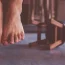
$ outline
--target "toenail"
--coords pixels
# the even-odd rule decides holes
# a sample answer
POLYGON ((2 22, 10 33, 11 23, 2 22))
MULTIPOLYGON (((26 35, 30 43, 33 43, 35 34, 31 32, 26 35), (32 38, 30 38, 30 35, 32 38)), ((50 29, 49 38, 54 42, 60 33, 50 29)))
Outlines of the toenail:
POLYGON ((8 44, 8 42, 6 41, 4 41, 3 45, 7 46, 8 44))

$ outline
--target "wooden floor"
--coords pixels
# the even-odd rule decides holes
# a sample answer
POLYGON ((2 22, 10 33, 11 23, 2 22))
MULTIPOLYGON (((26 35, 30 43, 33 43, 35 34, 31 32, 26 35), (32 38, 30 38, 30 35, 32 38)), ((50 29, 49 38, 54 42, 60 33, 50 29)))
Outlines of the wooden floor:
MULTIPOLYGON (((30 42, 36 41, 36 34, 34 34, 28 33, 30 34, 25 34, 25 39, 22 41, 16 44, 7 46, 0 46, 0 65, 65 65, 65 44, 64 44, 61 46, 53 50, 49 51, 47 51, 49 50, 45 51, 35 48, 29 48, 29 47, 24 45, 24 44, 28 44, 30 42)), ((46 35, 42 34, 42 39, 46 37, 44 36, 46 35)))

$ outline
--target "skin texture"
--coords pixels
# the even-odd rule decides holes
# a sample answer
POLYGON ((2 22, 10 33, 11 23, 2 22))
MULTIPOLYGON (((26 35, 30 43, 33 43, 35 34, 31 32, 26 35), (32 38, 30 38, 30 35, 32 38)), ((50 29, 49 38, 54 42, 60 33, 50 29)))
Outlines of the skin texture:
POLYGON ((1 42, 2 31, 2 21, 3 23, 2 14, 3 16, 2 8, 2 4, 1 0, 0 1, 0 44, 1 42))
POLYGON ((1 41, 3 45, 14 44, 15 42, 19 42, 19 41, 24 39, 24 32, 23 25, 22 25, 20 16, 22 11, 22 4, 23 0, 7 0, 7 2, 6 3, 4 2, 5 0, 3 0, 4 4, 6 4, 7 3, 7 6, 2 7, 7 9, 4 11, 6 12, 2 11, 4 12, 4 17, 2 18, 4 18, 3 22, 3 26, 2 35, 1 41))

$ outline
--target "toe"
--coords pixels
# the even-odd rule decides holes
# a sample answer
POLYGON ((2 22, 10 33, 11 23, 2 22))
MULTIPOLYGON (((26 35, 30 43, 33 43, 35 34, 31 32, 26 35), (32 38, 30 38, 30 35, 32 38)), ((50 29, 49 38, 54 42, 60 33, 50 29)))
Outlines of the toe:
POLYGON ((14 34, 13 32, 10 36, 10 43, 13 44, 14 44, 14 34))
POLYGON ((21 34, 18 34, 19 42, 21 39, 21 34))
POLYGON ((20 41, 18 39, 18 35, 16 33, 14 36, 15 43, 16 42, 20 41))
POLYGON ((21 40, 25 39, 24 38, 24 33, 22 31, 21 36, 21 40))
POLYGON ((3 45, 8 45, 8 42, 7 37, 3 36, 2 37, 1 41, 3 45))
POLYGON ((3 45, 7 46, 8 44, 7 40, 6 39, 3 43, 3 45))
POLYGON ((3 37, 2 44, 7 46, 8 44, 8 43, 7 39, 4 39, 3 37))

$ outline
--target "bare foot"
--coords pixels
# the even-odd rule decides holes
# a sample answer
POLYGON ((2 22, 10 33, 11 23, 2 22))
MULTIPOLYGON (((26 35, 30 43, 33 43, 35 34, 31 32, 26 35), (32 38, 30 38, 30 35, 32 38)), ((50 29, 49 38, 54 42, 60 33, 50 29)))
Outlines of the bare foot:
POLYGON ((14 22, 16 23, 11 22, 9 23, 8 23, 5 25, 4 25, 2 38, 2 42, 4 45, 8 45, 8 43, 13 44, 16 42, 20 42, 19 41, 24 39, 24 32, 23 27, 21 22, 14 22))
POLYGON ((11 3, 8 9, 8 12, 7 12, 4 24, 3 28, 2 41, 2 42, 4 45, 13 44, 16 42, 20 42, 19 41, 24 39, 24 33, 23 26, 21 22, 20 15, 20 11, 17 7, 17 4, 15 3, 12 4, 11 3))
POLYGON ((2 5, 1 0, 0 1, 0 44, 1 42, 2 31, 2 21, 3 23, 2 19, 3 21, 2 16, 2 5))

